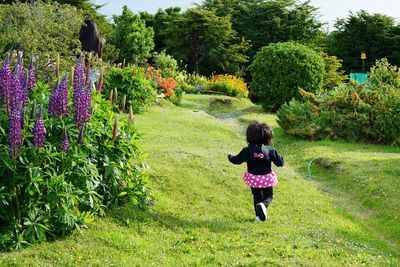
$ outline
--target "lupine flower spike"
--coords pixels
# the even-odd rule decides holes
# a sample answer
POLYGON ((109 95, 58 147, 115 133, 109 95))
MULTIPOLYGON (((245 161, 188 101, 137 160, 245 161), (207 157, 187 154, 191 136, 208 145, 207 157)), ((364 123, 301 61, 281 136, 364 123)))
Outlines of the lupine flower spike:
POLYGON ((64 127, 63 135, 63 139, 60 145, 61 149, 63 149, 66 153, 69 149, 69 144, 68 135, 66 127, 64 127))
POLYGON ((10 112, 9 101, 9 95, 11 90, 12 82, 12 76, 11 71, 9 58, 9 54, 7 54, 6 58, 3 63, 2 67, 0 71, 0 99, 4 101, 3 102, 5 108, 8 113, 10 112))
POLYGON ((19 154, 20 150, 21 140, 20 129, 21 131, 21 109, 17 109, 12 111, 10 115, 9 126, 9 144, 8 142, 9 148, 9 156, 12 158, 17 158, 19 154))
POLYGON ((114 123, 113 132, 113 140, 115 143, 117 139, 118 125, 118 116, 116 115, 114 123))
POLYGON ((22 130, 25 126, 25 109, 23 106, 21 109, 21 117, 20 115, 21 119, 21 128, 22 130))
POLYGON ((15 68, 14 73, 12 77, 12 90, 10 90, 9 95, 9 99, 10 111, 19 110, 21 109, 23 98, 23 86, 21 82, 23 82, 23 77, 20 76, 22 72, 21 69, 22 69, 22 65, 20 65, 21 60, 18 60, 18 63, 15 68))
POLYGON ((32 90, 36 85, 36 78, 35 71, 34 67, 33 58, 32 58, 29 65, 28 69, 26 85, 28 89, 28 90, 32 90))
POLYGON ((85 85, 89 84, 90 80, 90 71, 91 73, 90 67, 91 61, 90 57, 86 60, 86 64, 85 77, 86 75, 85 81, 85 85))
POLYGON ((118 93, 117 88, 114 88, 114 89, 113 104, 116 105, 118 101, 118 93))
POLYGON ((109 98, 109 100, 112 104, 113 100, 113 90, 111 90, 110 93, 109 98))
POLYGON ((33 145, 36 147, 43 147, 45 143, 45 128, 42 111, 43 110, 43 106, 41 105, 39 109, 38 115, 36 121, 34 125, 33 134, 33 145))
POLYGON ((121 110, 123 114, 125 112, 126 100, 126 95, 124 95, 122 101, 121 106, 121 110))

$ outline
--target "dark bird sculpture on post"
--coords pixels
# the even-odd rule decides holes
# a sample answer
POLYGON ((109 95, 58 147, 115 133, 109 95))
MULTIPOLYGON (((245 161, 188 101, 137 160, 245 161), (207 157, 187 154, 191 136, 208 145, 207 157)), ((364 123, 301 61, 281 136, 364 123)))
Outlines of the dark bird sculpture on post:
POLYGON ((82 46, 82 50, 88 52, 95 52, 96 55, 101 59, 103 55, 103 51, 106 41, 106 39, 102 36, 97 28, 96 24, 90 19, 85 19, 84 22, 85 25, 82 25, 80 31, 80 36, 79 40, 80 40, 82 46))

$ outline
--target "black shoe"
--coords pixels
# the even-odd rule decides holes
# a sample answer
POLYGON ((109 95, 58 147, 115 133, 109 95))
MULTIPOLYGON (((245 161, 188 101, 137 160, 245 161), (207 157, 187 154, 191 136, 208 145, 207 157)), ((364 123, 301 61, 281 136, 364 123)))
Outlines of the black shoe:
POLYGON ((256 206, 256 210, 260 220, 263 221, 265 221, 267 218, 267 214, 266 207, 264 203, 258 203, 256 206))

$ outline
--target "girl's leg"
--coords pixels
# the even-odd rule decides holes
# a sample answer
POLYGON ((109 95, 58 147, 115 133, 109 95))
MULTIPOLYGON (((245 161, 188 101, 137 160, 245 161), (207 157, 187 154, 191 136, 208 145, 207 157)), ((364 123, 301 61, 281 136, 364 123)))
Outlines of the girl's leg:
POLYGON ((263 201, 263 197, 262 190, 264 188, 251 188, 251 189, 253 196, 254 204, 254 208, 256 216, 258 216, 257 212, 256 207, 257 204, 263 201))
POLYGON ((264 203, 265 207, 268 207, 271 202, 272 202, 273 198, 273 187, 270 187, 266 188, 262 188, 261 191, 262 197, 262 201, 258 201, 264 203))

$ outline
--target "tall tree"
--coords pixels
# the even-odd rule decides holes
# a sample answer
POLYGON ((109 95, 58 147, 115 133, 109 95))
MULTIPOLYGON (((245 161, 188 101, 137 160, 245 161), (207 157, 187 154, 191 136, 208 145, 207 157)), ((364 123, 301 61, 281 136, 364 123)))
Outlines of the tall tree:
POLYGON ((189 71, 206 75, 216 72, 222 72, 237 73, 241 71, 241 66, 247 62, 247 58, 244 54, 249 47, 248 43, 242 39, 237 37, 236 32, 232 29, 229 17, 221 17, 217 16, 211 11, 204 10, 199 8, 193 8, 186 11, 183 15, 178 17, 172 22, 168 24, 165 33, 168 37, 166 41, 167 52, 173 55, 176 59, 181 60, 188 67, 189 71))
POLYGON ((307 42, 313 39, 319 32, 322 25, 317 18, 317 8, 310 5, 310 1, 299 2, 294 0, 205 0, 202 7, 207 10, 213 10, 218 16, 231 16, 233 27, 238 33, 238 34, 246 39, 251 41, 252 47, 248 53, 251 57, 262 47, 272 43, 290 41, 294 41, 307 42))
POLYGON ((351 13, 348 18, 338 20, 335 25, 336 30, 330 34, 331 40, 329 50, 330 53, 342 59, 344 68, 347 72, 354 71, 360 71, 362 68, 362 61, 360 57, 361 51, 365 51, 367 55, 365 62, 365 71, 375 64, 376 60, 385 57, 393 64, 400 65, 400 56, 399 52, 400 40, 400 27, 395 24, 394 18, 380 14, 370 14, 365 11, 361 11, 355 14, 351 13))
POLYGON ((144 60, 149 57, 150 53, 154 47, 154 32, 152 28, 147 28, 144 21, 140 19, 140 16, 135 14, 124 5, 122 15, 118 16, 116 15, 112 16, 115 23, 115 34, 113 39, 114 45, 118 46, 119 50, 119 60, 121 61, 125 60, 133 63, 144 60))
POLYGON ((147 12, 139 12, 140 16, 145 22, 147 27, 152 27, 154 31, 154 40, 155 46, 154 50, 157 52, 160 52, 165 49, 166 45, 166 40, 168 36, 165 32, 167 25, 172 22, 180 16, 182 15, 180 7, 171 7, 166 9, 159 9, 154 15, 147 12))

